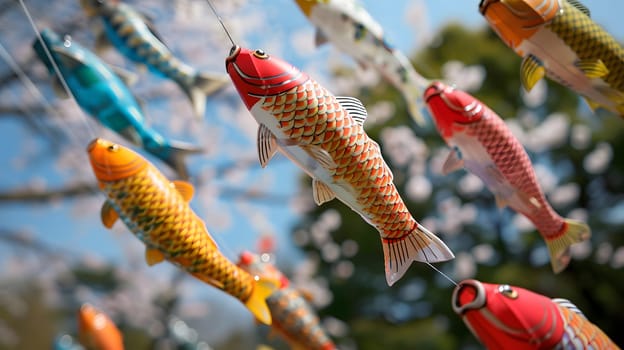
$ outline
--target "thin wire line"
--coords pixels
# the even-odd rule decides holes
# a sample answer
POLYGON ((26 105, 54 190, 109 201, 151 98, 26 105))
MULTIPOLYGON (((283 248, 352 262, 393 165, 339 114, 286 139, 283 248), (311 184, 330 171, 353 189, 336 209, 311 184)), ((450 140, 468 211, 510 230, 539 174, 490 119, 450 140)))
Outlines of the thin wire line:
POLYGON ((223 28, 227 36, 231 42, 233 46, 237 46, 236 45, 233 39, 225 25, 224 22, 221 17, 217 12, 215 8, 210 0, 206 0, 210 8, 215 15, 218 20, 223 28))
MULTIPOLYGON (((38 88, 22 69, 3 44, 0 41, 0 55, 3 59, 15 73, 20 81, 31 95, 40 102, 46 112, 54 117, 53 119, 56 125, 60 125, 55 122, 62 119, 61 115, 47 100, 43 95, 38 88)), ((28 110, 20 103, 17 107, 25 113, 34 117, 34 113, 28 110)), ((79 138, 73 129, 69 128, 64 128, 63 130, 69 129, 70 135, 76 142, 79 138)), ((52 134, 48 129, 43 129, 48 136, 53 138, 52 134)), ((17 95, 14 91, 13 93, 17 98, 17 95)), ((58 141, 55 138, 54 141, 58 141)))
MULTIPOLYGON (((18 0, 35 33, 38 40, 41 44, 48 58, 64 89, 72 99, 85 118, 86 118, 76 99, 74 95, 70 89, 64 77, 49 50, 39 31, 39 30, 32 17, 31 14, 23 0, 18 0)), ((90 133, 91 138, 96 138, 96 133, 88 122, 87 119, 83 119, 83 121, 90 133)))
POLYGON ((434 270, 440 274, 444 277, 454 285, 457 286, 458 284, 450 277, 438 269, 430 263, 428 262, 425 263, 428 265, 434 270))

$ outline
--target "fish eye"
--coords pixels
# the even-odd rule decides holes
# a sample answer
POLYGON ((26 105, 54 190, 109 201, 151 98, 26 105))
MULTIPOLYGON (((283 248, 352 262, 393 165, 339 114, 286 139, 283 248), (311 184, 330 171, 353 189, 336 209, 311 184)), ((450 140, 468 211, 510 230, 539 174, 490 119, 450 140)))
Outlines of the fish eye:
POLYGON ((512 288, 511 287, 510 285, 504 284, 505 285, 500 285, 498 288, 499 293, 511 299, 515 299, 519 296, 518 295, 517 291, 512 288))
POLYGON ((66 47, 70 47, 72 43, 72 37, 70 35, 66 34, 63 39, 63 45, 66 47))
POLYGON ((256 49, 253 53, 254 56, 261 59, 267 59, 269 56, 261 49, 256 49))
POLYGON ((119 146, 117 144, 113 144, 109 146, 107 147, 109 148, 107 148, 109 152, 117 152, 119 150, 119 146))

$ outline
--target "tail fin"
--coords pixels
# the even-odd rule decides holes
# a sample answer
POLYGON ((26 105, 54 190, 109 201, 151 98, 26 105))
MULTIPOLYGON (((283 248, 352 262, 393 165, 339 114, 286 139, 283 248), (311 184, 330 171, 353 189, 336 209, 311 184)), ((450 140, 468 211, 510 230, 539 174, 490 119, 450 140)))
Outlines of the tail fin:
POLYGON ((570 251, 570 247, 572 244, 581 242, 587 240, 591 237, 591 231, 588 225, 582 222, 569 219, 565 219, 563 233, 554 239, 546 239, 546 243, 550 254, 551 264, 554 273, 558 273, 564 270, 571 260, 570 251))
POLYGON ((224 87, 224 86, 229 80, 228 75, 220 74, 203 73, 199 72, 194 79, 192 85, 183 86, 184 90, 191 102, 196 117, 200 119, 204 117, 206 104, 206 97, 214 93, 224 87))
POLYGON ((414 92, 404 92, 403 96, 407 104, 408 112, 411 118, 415 121, 418 126, 423 127, 427 124, 421 109, 424 105, 424 101, 419 89, 409 88, 412 90, 418 90, 414 92))
POLYGON ((425 107, 424 96, 424 92, 431 82, 417 73, 416 71, 412 70, 412 72, 408 73, 410 77, 407 83, 407 87, 401 91, 404 98, 407 104, 408 113, 418 126, 423 127, 426 125, 426 121, 422 111, 425 107))
POLYGON ((426 262, 430 263, 450 260, 454 258, 454 255, 448 247, 436 236, 418 223, 417 228, 408 235, 398 238, 382 238, 382 243, 384 255, 386 278, 388 285, 391 286, 402 277, 410 265, 412 261, 426 262))
POLYGON ((180 141, 171 141, 164 147, 166 148, 153 153, 156 155, 178 173, 181 179, 188 179, 189 175, 185 162, 185 157, 190 154, 194 154, 203 152, 202 148, 180 141))
POLYGON ((256 318, 259 321, 267 325, 272 325, 272 319, 270 311, 266 303, 266 299, 277 289, 277 285, 271 281, 260 277, 256 277, 256 280, 252 294, 244 303, 245 305, 256 318))

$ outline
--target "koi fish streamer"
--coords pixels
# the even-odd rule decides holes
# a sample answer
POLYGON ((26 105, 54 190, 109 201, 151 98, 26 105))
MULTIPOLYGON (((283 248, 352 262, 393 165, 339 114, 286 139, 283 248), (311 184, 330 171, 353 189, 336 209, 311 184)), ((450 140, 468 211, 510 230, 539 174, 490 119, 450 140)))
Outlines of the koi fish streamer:
POLYGON ((390 45, 382 27, 363 7, 353 0, 295 0, 304 14, 316 28, 315 44, 319 46, 329 41, 340 50, 354 58, 362 68, 373 67, 401 93, 407 105, 409 114, 418 124, 423 125, 425 121, 421 111, 423 90, 428 85, 428 81, 415 71, 408 58, 399 50, 390 45))
POLYGON ((390 286, 403 276, 412 261, 437 262, 452 259, 454 255, 443 242, 415 220, 406 207, 393 182, 393 175, 383 158, 378 144, 367 135, 363 128, 366 110, 360 101, 351 97, 336 97, 308 76, 291 65, 260 50, 252 51, 234 45, 226 62, 226 69, 246 106, 260 125, 257 140, 261 166, 265 167, 275 153, 279 150, 312 177, 314 200, 319 205, 336 197, 353 209, 378 230, 381 236, 384 254, 386 278, 390 286))
POLYGON ((454 89, 436 81, 425 92, 425 100, 441 136, 452 149, 442 169, 445 174, 458 170, 464 167, 479 177, 494 194, 499 207, 508 206, 527 217, 536 227, 546 242, 550 255, 552 268, 556 274, 566 268, 570 260, 569 248, 572 244, 586 240, 591 236, 590 228, 584 223, 563 218, 557 214, 546 200, 539 186, 530 159, 520 142, 513 135, 502 119, 478 100, 463 91, 454 89))
POLYGON ((34 41, 33 46, 38 58, 45 64, 53 78, 55 93, 60 97, 65 98, 69 97, 55 71, 52 61, 57 65, 78 105, 87 113, 96 119, 108 128, 118 133, 131 142, 141 146, 146 150, 166 163, 174 169, 183 177, 187 177, 188 173, 184 161, 184 157, 189 154, 202 152, 200 148, 181 142, 168 140, 155 130, 146 125, 143 113, 136 99, 118 75, 94 54, 67 36, 63 38, 50 29, 44 29, 40 33, 44 43, 50 54, 51 59, 39 39, 34 41))
POLYGON ((519 350, 558 349, 586 349, 615 350, 619 348, 602 330, 588 320, 578 308, 568 300, 559 298, 551 299, 525 289, 504 284, 498 285, 480 282, 476 280, 466 280, 459 283, 452 293, 452 306, 455 313, 461 317, 466 325, 488 350, 510 349, 519 350))
POLYGON ((288 343, 292 349, 325 350, 334 350, 336 346, 322 328, 318 317, 300 292, 289 286, 290 282, 273 264, 259 256, 250 252, 244 252, 240 254, 238 265, 246 271, 254 275, 262 276, 268 279, 280 281, 280 286, 266 301, 271 312, 273 322, 272 326, 288 343))
POLYGON ((108 197, 100 212, 103 225, 110 229, 119 217, 126 225, 146 246, 145 260, 150 266, 159 263, 165 259, 180 267, 195 277, 239 299, 262 323, 271 324, 271 316, 265 300, 273 291, 275 285, 271 282, 251 275, 238 267, 223 256, 209 234, 203 221, 193 212, 188 203, 191 199, 194 191, 193 186, 183 181, 170 181, 155 167, 138 154, 129 149, 102 139, 95 139, 88 147, 90 162, 101 189, 108 197))
POLYGON ((592 109, 604 108, 624 117, 624 49, 614 38, 591 19, 589 9, 576 0, 481 0, 479 7, 481 13, 499 37, 519 55, 524 58, 521 65, 521 81, 528 91, 542 78, 546 76, 582 95, 592 109))
POLYGON ((122 336, 119 330, 107 315, 88 304, 83 304, 78 313, 78 337, 81 344, 88 350, 123 350, 124 348, 122 336))
POLYGON ((205 112, 206 97, 223 88, 227 82, 227 77, 217 74, 201 72, 177 58, 164 43, 148 16, 141 14, 131 6, 116 0, 81 0, 80 2, 87 16, 99 16, 103 25, 103 30, 97 33, 96 46, 99 50, 113 46, 129 59, 137 63, 147 66, 150 70, 158 75, 172 80, 182 89, 191 102, 196 116, 200 118, 204 116, 205 112))

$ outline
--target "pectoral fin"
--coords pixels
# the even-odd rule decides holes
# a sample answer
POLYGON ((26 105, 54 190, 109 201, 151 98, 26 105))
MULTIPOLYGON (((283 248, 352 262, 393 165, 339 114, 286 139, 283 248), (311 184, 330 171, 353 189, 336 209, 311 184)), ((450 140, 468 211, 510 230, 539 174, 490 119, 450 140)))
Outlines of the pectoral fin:
POLYGON ((324 44, 328 42, 328 39, 326 35, 319 29, 317 29, 315 33, 315 43, 316 47, 322 46, 324 44))
POLYGON ((193 185, 188 182, 180 180, 173 180, 172 184, 184 199, 186 202, 190 202, 194 194, 194 189, 193 185))
POLYGON ((543 65, 534 55, 529 55, 525 56, 521 64, 521 80, 522 84, 527 91, 529 91, 533 88, 536 83, 544 77, 546 73, 545 69, 543 65))
POLYGON ((146 263, 150 266, 156 265, 157 264, 163 261, 165 258, 164 254, 159 250, 154 248, 147 248, 145 252, 145 257, 146 263))
POLYGON ((464 167, 464 161, 461 156, 461 152, 455 147, 449 154, 442 168, 442 173, 445 175, 461 169, 464 167))
POLYGON ((319 206, 324 203, 329 201, 335 198, 335 193, 324 183, 314 178, 313 183, 313 194, 315 202, 319 206))
POLYGON ((302 148, 310 153, 311 157, 315 159, 320 165, 326 169, 331 170, 338 168, 331 156, 326 150, 319 146, 303 145, 302 148))
POLYGON ((265 168, 269 161, 270 161, 277 151, 277 144, 275 136, 271 132, 265 125, 261 124, 258 130, 257 139, 257 144, 259 159, 262 168, 265 168))
POLYGON ((101 220, 104 226, 109 229, 113 227, 114 223, 116 222, 119 217, 118 213, 117 212, 109 201, 107 199, 103 205, 101 209, 101 220))
POLYGON ((367 117, 367 111, 366 109, 360 100, 354 97, 346 96, 336 96, 337 100, 344 109, 348 111, 350 117, 360 125, 363 126, 364 123, 367 117))
POLYGON ((601 59, 583 59, 575 62, 576 67, 578 67, 584 73, 586 77, 591 79, 596 78, 600 78, 604 77, 609 74, 609 70, 601 59))

